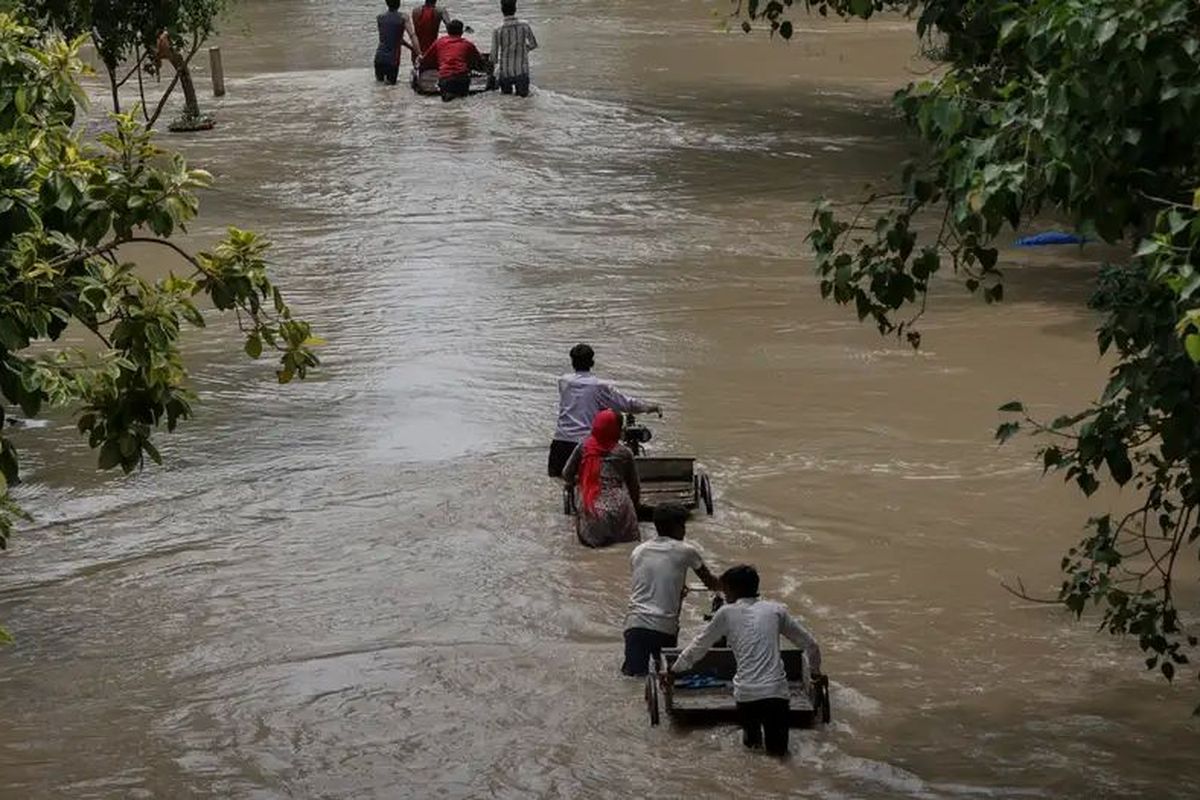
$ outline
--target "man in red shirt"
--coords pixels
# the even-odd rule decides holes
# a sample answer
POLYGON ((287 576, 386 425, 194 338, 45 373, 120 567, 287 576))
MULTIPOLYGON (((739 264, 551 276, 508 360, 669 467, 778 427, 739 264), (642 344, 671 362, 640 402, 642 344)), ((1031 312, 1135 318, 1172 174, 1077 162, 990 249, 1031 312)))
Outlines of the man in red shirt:
POLYGON ((436 68, 439 74, 438 87, 444 102, 467 96, 470 91, 472 68, 484 68, 483 58, 473 43, 463 38, 464 25, 460 20, 453 20, 447 26, 447 35, 437 40, 423 55, 421 61, 421 68, 426 69, 436 68))

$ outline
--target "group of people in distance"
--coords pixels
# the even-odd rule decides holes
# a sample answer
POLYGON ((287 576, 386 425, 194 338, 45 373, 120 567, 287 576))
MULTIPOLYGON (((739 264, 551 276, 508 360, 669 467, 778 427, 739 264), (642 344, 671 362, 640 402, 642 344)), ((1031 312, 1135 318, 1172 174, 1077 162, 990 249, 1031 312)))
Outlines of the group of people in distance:
MULTIPOLYGON (((718 642, 725 639, 738 665, 732 686, 746 745, 780 757, 788 753, 790 692, 779 644, 781 635, 805 651, 812 674, 820 675, 821 651, 812 634, 779 603, 760 599, 758 570, 745 564, 732 567, 717 577, 706 565, 699 549, 685 540, 688 508, 666 503, 652 510, 656 536, 640 543, 632 552, 631 594, 624 627, 624 660, 621 670, 627 676, 646 676, 652 659, 660 659, 663 648, 677 647, 681 602, 686 595, 689 570, 718 598, 712 619, 671 665, 671 674, 689 671, 718 642)), ((592 372, 596 358, 592 347, 581 343, 570 350, 573 371, 559 378, 559 419, 549 452, 548 474, 564 480, 575 495, 578 540, 588 548, 639 541, 638 514, 640 491, 634 453, 621 442, 623 414, 662 413, 657 404, 630 397, 592 372)))
MULTIPOLYGON (((386 0, 387 11, 378 16, 379 43, 374 62, 376 79, 393 85, 397 84, 404 48, 409 50, 414 68, 438 70, 438 91, 446 102, 469 95, 472 71, 487 68, 484 57, 473 43, 464 37, 465 27, 462 21, 453 19, 445 9, 437 7, 437 0, 426 0, 409 15, 400 12, 400 0, 386 0), (438 37, 443 25, 447 35, 438 37)), ((528 97, 530 85, 528 54, 539 46, 530 24, 516 17, 517 0, 501 0, 502 24, 493 31, 491 58, 498 86, 502 93, 528 97)))

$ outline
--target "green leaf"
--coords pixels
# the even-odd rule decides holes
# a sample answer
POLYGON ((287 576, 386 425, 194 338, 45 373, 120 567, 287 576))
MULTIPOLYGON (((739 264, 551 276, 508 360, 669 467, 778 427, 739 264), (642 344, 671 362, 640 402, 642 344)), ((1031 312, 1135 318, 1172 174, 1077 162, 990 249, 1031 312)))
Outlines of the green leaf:
POLYGON ((1200 334, 1192 333, 1185 337, 1184 343, 1186 351, 1191 360, 1196 363, 1200 363, 1200 334))
POLYGON ((0 626, 0 645, 7 645, 12 643, 15 641, 11 635, 4 627, 0 626))
POLYGON ((119 442, 114 439, 106 440, 100 450, 98 462, 98 467, 100 470, 107 471, 121 464, 121 450, 119 442))
POLYGON ((1102 46, 1110 40, 1114 36, 1118 29, 1118 23, 1116 19, 1110 18, 1101 24, 1096 33, 1095 39, 1097 44, 1102 46))
POLYGON ((1001 444, 1005 443, 1020 430, 1020 424, 1016 422, 1005 422, 998 427, 995 434, 995 439, 1001 444))
POLYGON ((1059 467, 1062 463, 1063 459, 1063 455, 1061 451, 1058 447, 1051 446, 1046 448, 1043 452, 1043 474, 1047 473, 1051 469, 1059 467))
POLYGON ((999 411, 1004 412, 1008 412, 1023 413, 1026 409, 1020 401, 1011 401, 999 407, 999 411))
POLYGON ((245 344, 245 351, 248 356, 253 359, 257 359, 261 357, 263 350, 263 343, 261 337, 256 333, 249 336, 245 344))
POLYGON ((1135 253, 1135 257, 1142 258, 1158 252, 1161 246, 1158 242, 1152 239, 1147 239, 1142 241, 1135 253))
POLYGON ((1132 478, 1133 470, 1132 464, 1124 447, 1111 450, 1107 453, 1105 458, 1109 471, 1113 478, 1118 484, 1123 486, 1132 478))

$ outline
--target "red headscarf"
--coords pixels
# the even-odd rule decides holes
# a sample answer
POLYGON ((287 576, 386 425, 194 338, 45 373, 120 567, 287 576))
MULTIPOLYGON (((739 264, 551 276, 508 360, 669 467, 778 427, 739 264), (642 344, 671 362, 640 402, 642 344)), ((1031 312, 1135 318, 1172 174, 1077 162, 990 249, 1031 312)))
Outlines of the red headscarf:
POLYGON ((618 443, 621 431, 621 419, 614 411, 606 409, 597 414, 593 422, 591 434, 584 443, 579 478, 583 509, 589 513, 595 513, 595 504, 601 489, 601 470, 603 459, 618 443))

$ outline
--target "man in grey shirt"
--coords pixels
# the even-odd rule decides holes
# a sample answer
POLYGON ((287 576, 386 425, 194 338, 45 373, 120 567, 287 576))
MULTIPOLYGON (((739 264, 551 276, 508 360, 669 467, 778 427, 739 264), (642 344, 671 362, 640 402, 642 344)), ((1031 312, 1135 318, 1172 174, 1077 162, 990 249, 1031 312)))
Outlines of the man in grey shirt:
POLYGON ((594 351, 588 344, 578 344, 570 352, 574 372, 562 376, 558 382, 560 399, 557 425, 549 453, 548 472, 550 477, 561 477, 563 468, 577 446, 590 436, 593 419, 602 410, 609 409, 619 413, 657 413, 661 410, 658 405, 623 395, 612 383, 601 379, 592 374, 595 357, 594 351))
POLYGON ((632 585, 630 602, 624 630, 625 656, 622 673, 631 676, 646 676, 650 659, 660 656, 662 648, 676 646, 679 627, 679 617, 688 569, 694 570, 705 586, 715 592, 719 589, 717 579, 706 566, 698 549, 685 541, 687 510, 678 504, 663 504, 655 507, 654 522, 658 534, 656 538, 639 545, 632 553, 632 585))

